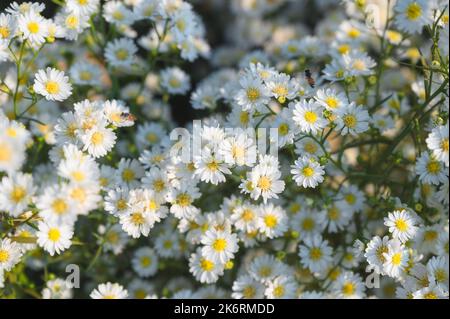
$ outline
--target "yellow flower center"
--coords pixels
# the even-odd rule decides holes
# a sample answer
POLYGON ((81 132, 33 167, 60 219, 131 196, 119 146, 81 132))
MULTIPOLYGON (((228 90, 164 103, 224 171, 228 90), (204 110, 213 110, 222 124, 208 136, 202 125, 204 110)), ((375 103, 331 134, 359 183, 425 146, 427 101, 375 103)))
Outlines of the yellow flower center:
POLYGON ((9 252, 3 249, 0 249, 0 263, 6 263, 9 259, 9 252))
POLYGON ((271 275, 272 273, 272 268, 268 266, 262 266, 259 271, 259 275, 262 277, 267 277, 271 275))
POLYGON ((177 199, 176 201, 178 205, 182 207, 186 207, 190 205, 191 203, 191 198, 188 194, 184 193, 177 195, 177 199))
POLYGON ((40 28, 38 23, 33 21, 31 22, 29 22, 27 26, 29 32, 33 34, 34 34, 38 33, 40 28))
POLYGON ((244 124, 248 124, 249 120, 249 113, 247 112, 241 112, 239 117, 240 123, 244 124))
POLYGON ((145 256, 141 258, 140 261, 141 266, 145 268, 150 266, 152 263, 152 261, 150 257, 146 256, 145 256))
POLYGON ((350 296, 354 294, 355 290, 355 286, 354 284, 350 282, 346 282, 342 287, 342 294, 348 296, 350 296))
POLYGON ((269 228, 274 228, 278 224, 278 220, 276 216, 274 215, 269 214, 264 217, 264 221, 265 225, 269 228))
POLYGON ((315 225, 314 219, 310 218, 305 218, 302 223, 302 229, 306 231, 310 231, 314 229, 315 225))
POLYGON ((246 222, 252 221, 254 219, 254 215, 253 211, 249 209, 245 209, 242 214, 242 219, 246 222))
POLYGON ((431 292, 427 292, 429 293, 424 294, 424 299, 438 299, 438 297, 435 293, 431 292))
POLYGON ((289 125, 285 123, 284 123, 280 125, 278 129, 279 130, 279 134, 282 136, 286 136, 289 132, 289 125))
POLYGON ((102 144, 104 140, 104 137, 102 133, 100 132, 94 132, 91 136, 91 140, 92 144, 96 146, 102 144))
POLYGON ((245 154, 245 149, 242 147, 235 145, 233 145, 231 152, 234 159, 240 158, 244 156, 245 154))
POLYGON ((315 247, 310 250, 310 256, 311 260, 316 261, 322 258, 322 252, 320 248, 316 247, 315 247))
POLYGON ((158 179, 153 182, 153 187, 156 192, 162 192, 164 190, 165 186, 165 184, 163 180, 159 179, 158 179))
POLYGON ((385 258, 383 254, 388 252, 388 247, 384 245, 381 245, 381 246, 377 248, 376 253, 377 258, 383 263, 387 260, 385 258))
POLYGON ((126 49, 122 48, 120 49, 118 49, 115 53, 115 55, 118 60, 122 60, 122 61, 127 59, 128 57, 128 51, 126 49))
POLYGON ((53 81, 48 81, 45 86, 46 90, 49 94, 56 94, 58 93, 60 89, 59 88, 59 84, 57 82, 53 81))
POLYGON ((304 175, 306 177, 310 177, 314 175, 314 171, 311 167, 307 166, 302 169, 303 176, 304 175))
POLYGON ((364 61, 360 59, 356 59, 353 63, 353 67, 355 70, 362 71, 366 69, 366 65, 364 61))
POLYGON ((75 171, 71 173, 71 177, 77 182, 81 182, 85 180, 85 174, 81 171, 75 171))
POLYGON ((8 28, 4 26, 0 26, 0 37, 4 39, 8 38, 10 34, 10 32, 9 28, 8 28))
POLYGON ((79 202, 84 202, 86 198, 86 193, 84 189, 80 187, 73 189, 70 194, 71 198, 72 198, 78 201, 79 202))
POLYGON ((149 202, 148 200, 147 206, 148 210, 153 211, 157 210, 158 208, 159 210, 159 204, 154 200, 150 200, 149 202))
POLYGON ((12 201, 16 203, 16 204, 23 200, 26 194, 26 192, 24 188, 20 186, 14 186, 12 191, 10 195, 12 201))
POLYGON ((437 269, 435 272, 435 278, 438 283, 442 283, 446 281, 448 276, 447 275, 446 271, 443 269, 437 269))
POLYGON ((60 233, 59 229, 55 228, 51 228, 48 232, 48 236, 49 240, 54 241, 52 242, 57 242, 60 238, 61 237, 61 233, 60 233))
POLYGON ((339 103, 339 102, 336 98, 332 97, 328 97, 325 101, 328 106, 333 109, 337 107, 339 103))
POLYGON ((340 215, 340 214, 339 210, 335 207, 333 207, 328 210, 328 215, 329 219, 334 221, 339 219, 340 215))
POLYGON ((355 195, 351 194, 346 194, 344 197, 346 202, 351 205, 355 204, 356 200, 356 199, 355 195))
POLYGON ((427 165, 427 171, 431 174, 436 174, 440 172, 441 166, 439 162, 435 160, 431 160, 427 165))
POLYGON ((433 241, 437 239, 438 235, 439 234, 435 231, 426 231, 424 235, 424 240, 427 241, 433 241))
POLYGON ((181 81, 180 81, 176 78, 174 77, 169 80, 169 85, 174 88, 178 88, 181 87, 181 81))
POLYGON ((116 20, 120 21, 124 19, 124 16, 120 10, 116 10, 118 11, 113 12, 112 17, 116 20))
POLYGON ((116 204, 117 209, 121 211, 126 209, 127 207, 127 201, 123 199, 119 199, 116 204))
POLYGON ((349 45, 343 44, 338 47, 338 52, 342 55, 346 54, 350 51, 351 47, 349 45))
POLYGON ((401 264, 402 258, 402 254, 400 253, 395 253, 392 257, 392 263, 393 265, 398 266, 401 264))
POLYGON ((443 139, 440 144, 440 148, 441 147, 443 151, 448 152, 449 152, 449 139, 447 138, 448 139, 443 139))
POLYGON ((351 28, 347 33, 349 37, 354 39, 359 37, 360 36, 360 32, 359 30, 355 28, 351 28))
POLYGON ((278 285, 279 286, 275 287, 273 293, 276 298, 279 298, 283 296, 285 292, 285 290, 284 286, 278 285))
POLYGON ((261 176, 258 181, 258 187, 263 191, 267 191, 271 189, 272 183, 270 179, 266 176, 261 176))
POLYGON ((214 250, 220 252, 225 250, 227 246, 227 244, 226 240, 222 238, 218 238, 213 242, 212 246, 214 250))
POLYGON ((401 219, 396 220, 395 224, 397 229, 402 232, 404 232, 408 229, 408 225, 406 221, 405 220, 400 218, 401 219))
POLYGON ((80 79, 84 81, 88 81, 92 79, 92 73, 91 73, 88 71, 81 71, 80 74, 80 79))
POLYGON ((208 163, 206 164, 208 165, 206 165, 209 170, 212 171, 217 171, 219 168, 219 164, 217 162, 213 161, 208 163))
POLYGON ((406 10, 406 15, 408 19, 414 21, 418 19, 421 15, 422 13, 422 9, 418 3, 416 2, 409 4, 406 10))
POLYGON ((52 206, 53 209, 56 214, 61 215, 65 213, 68 207, 68 206, 64 200, 58 198, 53 201, 52 206))
POLYGON ((128 169, 124 169, 122 173, 122 177, 124 181, 128 182, 132 181, 135 177, 135 172, 133 170, 126 168, 128 169))
POLYGON ((86 5, 87 4, 89 0, 78 0, 78 3, 81 5, 86 5))
POLYGON ((205 259, 201 259, 200 263, 200 267, 205 271, 209 272, 213 270, 215 265, 214 264, 212 261, 205 259))
POLYGON ((145 220, 143 215, 141 214, 143 213, 136 212, 131 215, 131 220, 133 224, 137 225, 141 225, 145 223, 145 220))
POLYGON ((316 122, 318 118, 317 114, 311 111, 306 111, 308 112, 305 112, 304 116, 305 120, 309 123, 314 123, 316 122))
POLYGON ((65 20, 66 26, 70 29, 74 29, 78 27, 79 21, 76 15, 70 15, 66 18, 66 22, 65 20))
POLYGON ((395 31, 389 30, 386 33, 387 38, 392 42, 397 43, 401 41, 402 40, 402 36, 401 33, 395 31))
POLYGON ((311 154, 315 154, 317 151, 317 145, 312 142, 307 142, 306 144, 305 142, 304 149, 305 151, 311 154))
POLYGON ((252 88, 252 87, 247 89, 247 97, 249 101, 253 102, 257 101, 260 97, 260 93, 258 89, 256 88, 252 88))
POLYGON ((244 288, 242 293, 245 298, 250 299, 254 297, 256 293, 256 289, 252 286, 248 286, 244 288))

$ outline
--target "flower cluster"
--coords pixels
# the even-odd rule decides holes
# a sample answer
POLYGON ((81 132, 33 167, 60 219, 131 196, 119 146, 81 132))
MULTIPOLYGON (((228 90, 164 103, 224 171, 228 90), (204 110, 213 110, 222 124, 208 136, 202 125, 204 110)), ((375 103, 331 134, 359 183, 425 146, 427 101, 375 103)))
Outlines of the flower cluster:
POLYGON ((434 299, 449 297, 449 111, 448 0, 398 0, 337 1, 239 0, 123 0, 55 0, 53 7, 36 2, 11 3, 0 15, 0 297, 120 299, 125 298, 406 298, 434 299), (80 290, 64 279, 66 265, 77 265, 81 273, 80 290), (326 12, 316 22, 308 12, 326 12))

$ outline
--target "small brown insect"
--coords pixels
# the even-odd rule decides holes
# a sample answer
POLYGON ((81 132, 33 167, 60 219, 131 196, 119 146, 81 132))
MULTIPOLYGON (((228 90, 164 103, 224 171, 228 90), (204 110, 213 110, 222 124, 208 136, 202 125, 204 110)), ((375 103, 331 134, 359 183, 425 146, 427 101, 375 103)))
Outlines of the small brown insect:
POLYGON ((315 87, 315 81, 311 74, 311 73, 310 69, 306 69, 305 72, 305 76, 307 81, 309 85, 313 88, 315 87))
POLYGON ((133 121, 133 123, 136 119, 136 118, 133 114, 125 112, 122 112, 121 115, 120 115, 123 120, 133 121))

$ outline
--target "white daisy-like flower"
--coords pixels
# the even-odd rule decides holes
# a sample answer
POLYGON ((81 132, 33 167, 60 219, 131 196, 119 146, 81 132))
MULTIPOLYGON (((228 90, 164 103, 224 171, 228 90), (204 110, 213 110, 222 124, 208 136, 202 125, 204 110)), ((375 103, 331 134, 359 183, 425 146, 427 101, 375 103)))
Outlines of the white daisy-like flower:
POLYGON ((151 213, 145 209, 144 203, 141 202, 131 205, 125 212, 119 216, 119 221, 122 226, 122 229, 129 235, 134 238, 138 238, 142 236, 148 236, 148 235, 154 224, 154 222, 152 219, 151 213))
POLYGON ((66 0, 66 4, 68 11, 70 11, 78 13, 82 15, 86 15, 88 16, 92 14, 98 10, 99 0, 66 0))
POLYGON ((383 269, 383 265, 386 261, 384 254, 389 252, 389 243, 390 239, 387 235, 382 238, 378 236, 374 236, 367 245, 364 256, 369 264, 375 267, 375 271, 382 274, 383 269))
POLYGON ((270 92, 268 88, 263 84, 262 80, 258 78, 251 74, 243 75, 239 81, 241 87, 235 96, 235 100, 237 104, 241 106, 244 111, 262 110, 265 105, 268 105, 270 98, 270 92))
POLYGON ((161 71, 160 76, 160 81, 162 88, 166 90, 169 94, 178 94, 182 95, 188 92, 191 88, 190 79, 189 75, 181 69, 177 67, 171 67, 165 69, 161 71))
POLYGON ((348 104, 347 99, 344 92, 337 93, 335 89, 329 88, 327 89, 319 89, 317 92, 315 97, 314 97, 317 102, 328 110, 333 111, 333 112, 348 104))
POLYGON ((105 50, 105 57, 108 63, 115 67, 130 68, 135 59, 135 55, 138 49, 136 45, 134 44, 133 40, 126 38, 119 38, 121 39, 116 39, 107 43, 105 50))
POLYGON ((75 84, 82 85, 86 85, 95 86, 101 84, 101 70, 99 66, 93 63, 90 63, 86 61, 79 61, 74 63, 71 67, 69 71, 70 77, 75 84))
POLYGON ((255 165, 256 159, 256 153, 257 153, 255 140, 248 134, 244 131, 238 131, 240 132, 232 136, 228 137, 221 141, 219 145, 219 154, 228 165, 246 166, 251 167, 255 165))
POLYGON ((406 32, 414 34, 415 33, 419 33, 425 25, 430 24, 432 20, 431 6, 428 0, 399 0, 394 8, 395 12, 396 10, 395 23, 399 29, 406 32))
POLYGON ((48 21, 42 16, 37 12, 31 10, 23 14, 18 15, 17 21, 18 25, 18 29, 21 33, 23 38, 29 41, 34 45, 39 45, 44 44, 48 35, 48 21))
POLYGON ((234 254, 237 252, 238 248, 236 235, 228 232, 212 230, 208 230, 202 237, 201 242, 204 245, 202 249, 202 256, 209 260, 212 260, 213 262, 225 264, 230 260, 234 258, 234 254))
POLYGON ((259 211, 257 224, 260 232, 269 238, 273 238, 281 236, 287 230, 288 226, 288 218, 285 211, 279 206, 276 206, 271 203, 269 204, 260 206, 259 211))
POLYGON ((376 65, 376 63, 366 52, 356 51, 351 51, 350 53, 343 55, 343 61, 344 67, 347 71, 350 76, 368 76, 374 73, 373 69, 376 65))
POLYGON ((7 271, 11 270, 20 260, 22 254, 18 244, 16 242, 12 242, 9 238, 5 238, 0 241, 0 272, 7 271))
POLYGON ((2 42, 6 43, 15 35, 16 31, 16 21, 10 14, 0 13, 0 42, 2 42))
POLYGON ((262 299, 264 296, 264 292, 265 288, 264 285, 257 281, 249 275, 241 275, 233 282, 232 291, 232 298, 237 299, 262 299))
POLYGON ((295 299, 297 290, 298 287, 294 278, 290 276, 283 275, 275 278, 267 283, 267 287, 265 291, 265 296, 269 299, 295 299))
POLYGON ((37 244, 50 254, 52 257, 55 253, 59 254, 70 247, 72 243, 71 239, 73 235, 73 230, 70 226, 63 224, 59 224, 52 222, 39 222, 38 226, 37 239, 37 244))
POLYGON ((81 139, 84 144, 83 151, 87 151, 89 154, 95 158, 103 157, 114 147, 117 137, 111 128, 106 127, 106 121, 102 121, 81 135, 81 139))
POLYGON ((116 283, 106 282, 108 283, 103 283, 101 284, 95 289, 91 292, 90 297, 93 299, 126 299, 128 296, 128 291, 121 286, 120 284, 116 283))
POLYGON ((388 214, 388 218, 384 218, 384 225, 388 227, 394 238, 398 240, 403 243, 410 239, 414 238, 418 231, 418 227, 419 222, 415 217, 406 210, 402 210, 400 211, 396 210, 388 214))
POLYGON ((449 166, 449 127, 448 123, 445 125, 434 128, 427 138, 426 141, 428 148, 433 152, 434 158, 440 161, 444 162, 447 167, 449 166))
POLYGON ((33 88, 35 92, 44 96, 47 100, 52 101, 62 101, 68 98, 72 93, 72 87, 67 76, 65 76, 64 72, 53 68, 48 67, 44 72, 44 70, 40 70, 35 74, 35 78, 33 88))
POLYGON ((251 276, 256 280, 265 283, 267 283, 273 279, 278 276, 289 274, 289 272, 286 265, 281 262, 271 255, 262 255, 253 259, 248 267, 248 271, 251 276))
POLYGON ((315 235, 304 239, 304 243, 300 245, 299 250, 300 261, 303 266, 309 270, 314 273, 321 273, 328 268, 332 261, 332 248, 328 244, 328 240, 323 240, 321 235, 317 234, 315 235))
POLYGON ((168 202, 172 204, 170 211, 173 214, 178 218, 185 218, 192 219, 200 211, 192 204, 195 200, 201 197, 199 190, 196 186, 191 183, 182 183, 178 188, 172 188, 168 195, 168 202))
POLYGON ((441 183, 445 183, 448 179, 448 169, 446 169, 444 164, 435 158, 433 155, 431 157, 427 152, 423 152, 417 160, 415 170, 416 168, 416 174, 419 175, 419 179, 422 183, 429 184, 439 185, 441 183))
POLYGON ((426 266, 429 277, 431 282, 435 282, 438 287, 444 291, 448 291, 449 287, 449 259, 443 256, 437 257, 432 257, 428 262, 426 266))
POLYGON ((119 163, 118 166, 115 177, 116 183, 120 186, 124 186, 130 189, 138 187, 140 184, 139 180, 143 177, 145 173, 144 169, 137 159, 130 159, 122 158, 119 163))
POLYGON ((21 173, 17 173, 10 176, 3 177, 0 183, 0 211, 6 211, 14 217, 18 217, 22 213, 24 212, 28 205, 32 203, 32 197, 35 191, 35 187, 33 186, 33 182, 32 175, 28 174, 21 173))
POLYGON ((337 117, 336 121, 337 125, 336 129, 341 131, 341 134, 344 135, 350 134, 351 135, 357 135, 366 131, 369 129, 369 124, 370 118, 369 113, 360 106, 358 106, 353 102, 348 105, 344 106, 336 111, 337 117))
POLYGON ((360 299, 365 297, 365 287, 364 283, 362 279, 359 275, 352 272, 344 272, 334 281, 331 288, 333 292, 338 298, 351 299, 360 299))
POLYGON ((245 192, 249 192, 252 199, 256 200, 262 197, 265 203, 269 198, 278 198, 278 194, 284 191, 285 187, 285 182, 279 178, 281 178, 281 173, 277 167, 270 166, 259 164, 249 173, 246 180, 244 180, 240 187, 245 192))
POLYGON ((158 266, 158 257, 153 249, 146 247, 141 247, 135 251, 134 256, 131 262, 133 268, 139 276, 144 277, 148 277, 153 275, 157 272, 158 266))
POLYGON ((205 283, 209 284, 213 283, 217 281, 219 277, 223 275, 224 265, 213 261, 204 257, 201 251, 203 249, 198 248, 195 253, 191 254, 189 261, 189 270, 200 283, 205 283))
POLYGON ((199 176, 199 179, 204 182, 214 184, 212 185, 217 185, 220 183, 226 182, 225 174, 231 174, 227 164, 225 163, 215 155, 213 153, 207 146, 202 151, 201 156, 197 156, 194 160, 194 162, 196 169, 194 174, 199 176))
POLYGON ((403 272, 408 265, 409 255, 407 249, 402 245, 400 241, 396 240, 390 240, 388 247, 388 252, 382 254, 384 255, 385 261, 383 265, 383 271, 389 276, 395 278, 399 278, 402 276, 403 272))
POLYGON ((290 166, 292 167, 291 174, 293 174, 293 178, 298 185, 307 188, 314 188, 324 180, 323 176, 325 172, 323 168, 315 159, 305 156, 295 161, 295 165, 290 166))
POLYGON ((326 119, 324 119, 322 114, 323 110, 322 106, 318 103, 313 100, 303 100, 301 101, 289 106, 294 108, 293 113, 294 117, 293 118, 294 122, 299 126, 302 132, 315 134, 319 131, 326 127, 328 123, 326 119))
POLYGON ((412 294, 414 299, 447 299, 450 297, 449 296, 448 292, 445 292, 436 285, 435 284, 431 284, 427 287, 423 288, 416 291, 412 294))
POLYGON ((46 282, 46 286, 42 291, 42 298, 45 299, 71 299, 73 296, 73 291, 70 285, 66 280, 60 278, 56 278, 46 282))

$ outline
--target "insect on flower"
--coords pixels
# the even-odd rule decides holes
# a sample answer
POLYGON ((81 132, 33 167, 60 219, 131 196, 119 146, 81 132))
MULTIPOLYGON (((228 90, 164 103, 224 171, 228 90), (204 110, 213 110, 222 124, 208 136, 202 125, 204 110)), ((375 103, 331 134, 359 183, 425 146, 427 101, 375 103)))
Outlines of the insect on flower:
POLYGON ((313 77, 312 78, 311 70, 309 69, 305 69, 305 77, 308 83, 311 87, 312 88, 316 87, 315 86, 315 81, 313 77))

